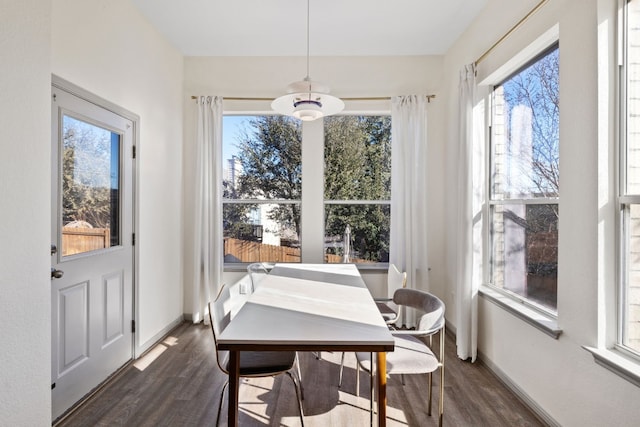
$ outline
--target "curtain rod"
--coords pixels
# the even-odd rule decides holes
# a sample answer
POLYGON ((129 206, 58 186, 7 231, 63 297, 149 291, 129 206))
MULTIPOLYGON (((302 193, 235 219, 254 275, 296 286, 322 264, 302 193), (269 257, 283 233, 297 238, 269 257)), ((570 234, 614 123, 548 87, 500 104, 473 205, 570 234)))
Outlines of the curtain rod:
POLYGON ((533 15, 546 4, 549 0, 541 0, 538 4, 510 29, 496 42, 477 59, 474 63, 476 65, 483 61, 490 53, 508 37, 518 29, 522 25, 533 15))
MULTIPOLYGON (((380 101, 389 100, 392 98, 390 97, 340 97, 344 101, 380 101)), ((267 98, 245 97, 224 97, 223 95, 222 99, 230 101, 273 101, 274 98, 267 98)), ((430 100, 436 98, 437 95, 431 94, 429 95, 425 95, 428 101, 430 102, 430 100)), ((191 99, 198 99, 198 96, 191 96, 191 99)))

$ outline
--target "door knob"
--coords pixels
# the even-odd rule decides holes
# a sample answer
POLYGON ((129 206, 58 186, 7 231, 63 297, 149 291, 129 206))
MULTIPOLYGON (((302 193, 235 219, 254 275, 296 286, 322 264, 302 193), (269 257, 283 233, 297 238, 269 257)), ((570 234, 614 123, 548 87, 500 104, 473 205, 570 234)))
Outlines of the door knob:
POLYGON ((58 279, 63 277, 64 273, 62 270, 60 270, 54 269, 52 266, 51 271, 51 278, 54 279, 58 279))

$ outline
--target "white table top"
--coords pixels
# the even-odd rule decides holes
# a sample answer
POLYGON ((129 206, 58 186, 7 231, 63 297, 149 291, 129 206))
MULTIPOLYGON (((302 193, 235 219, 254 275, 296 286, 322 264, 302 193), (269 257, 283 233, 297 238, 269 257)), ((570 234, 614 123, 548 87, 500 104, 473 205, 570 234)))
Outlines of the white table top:
POLYGON ((280 350, 393 351, 394 341, 355 265, 351 264, 276 264, 268 276, 262 279, 254 292, 218 338, 218 345, 221 350, 280 350))

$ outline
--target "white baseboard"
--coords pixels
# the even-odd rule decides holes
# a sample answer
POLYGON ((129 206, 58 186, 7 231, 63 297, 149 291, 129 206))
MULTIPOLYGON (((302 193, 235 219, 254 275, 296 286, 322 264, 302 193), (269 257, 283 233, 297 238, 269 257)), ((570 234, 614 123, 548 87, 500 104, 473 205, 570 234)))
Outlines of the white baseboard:
POLYGON ((516 384, 495 364, 490 360, 480 351, 478 351, 478 360, 497 376, 500 381, 522 401, 525 405, 531 409, 542 422, 551 427, 561 427, 561 425, 555 420, 533 399, 520 387, 516 384))
MULTIPOLYGON (((478 361, 483 364, 512 392, 532 411, 533 411, 542 422, 551 427, 560 427, 560 424, 556 421, 534 400, 521 388, 517 385, 496 365, 479 350, 478 351, 478 361)), ((445 320, 446 324, 446 330, 447 334, 452 336, 455 342, 456 333, 457 331, 454 325, 450 324, 450 322, 445 320)))
POLYGON ((135 348, 134 353, 134 359, 137 359, 153 346, 165 338, 166 335, 179 325, 184 322, 185 319, 183 315, 181 315, 173 321, 151 338, 144 343, 135 348))

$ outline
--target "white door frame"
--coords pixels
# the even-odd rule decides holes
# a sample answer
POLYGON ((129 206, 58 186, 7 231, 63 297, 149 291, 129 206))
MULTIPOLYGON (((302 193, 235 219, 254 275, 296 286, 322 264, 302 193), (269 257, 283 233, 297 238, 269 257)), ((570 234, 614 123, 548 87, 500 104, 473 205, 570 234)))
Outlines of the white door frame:
POLYGON ((131 345, 132 353, 132 360, 140 356, 139 335, 139 273, 137 267, 137 260, 139 259, 137 230, 139 229, 138 201, 139 187, 139 174, 137 166, 137 161, 139 149, 140 133, 139 125, 140 119, 138 115, 92 93, 74 84, 55 75, 51 75, 52 86, 67 92, 77 97, 123 117, 131 121, 133 126, 133 151, 132 176, 133 182, 132 189, 133 193, 132 198, 132 210, 133 214, 132 223, 132 228, 133 236, 122 236, 122 238, 134 238, 132 268, 133 294, 132 299, 133 311, 132 316, 135 327, 132 336, 132 341, 131 345))

